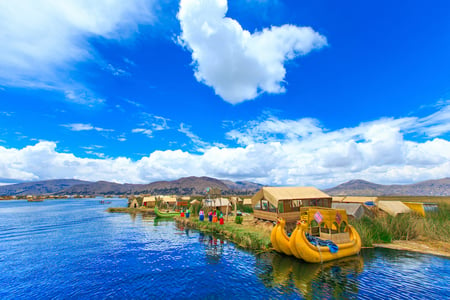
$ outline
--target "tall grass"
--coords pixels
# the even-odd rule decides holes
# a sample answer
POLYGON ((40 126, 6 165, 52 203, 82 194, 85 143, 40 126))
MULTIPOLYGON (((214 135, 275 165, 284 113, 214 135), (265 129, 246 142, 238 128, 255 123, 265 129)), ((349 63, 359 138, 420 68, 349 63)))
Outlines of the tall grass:
POLYGON ((388 243, 394 240, 432 240, 450 242, 450 205, 446 203, 439 203, 437 212, 427 212, 426 217, 422 217, 415 213, 405 214, 401 214, 394 217, 389 215, 372 219, 367 217, 352 221, 351 223, 359 233, 361 237, 363 246, 371 246, 375 243, 388 243))

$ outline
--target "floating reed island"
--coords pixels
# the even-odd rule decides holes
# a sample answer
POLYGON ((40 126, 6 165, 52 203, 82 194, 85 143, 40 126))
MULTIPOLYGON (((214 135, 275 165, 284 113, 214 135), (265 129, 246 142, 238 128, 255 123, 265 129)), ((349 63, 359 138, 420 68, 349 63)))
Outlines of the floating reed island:
MULTIPOLYGON (((151 196, 133 197, 129 199, 128 207, 118 208, 109 208, 108 212, 121 212, 135 214, 155 215, 154 207, 160 207, 160 212, 167 213, 190 209, 190 218, 183 218, 174 214, 174 218, 179 225, 220 235, 244 248, 261 252, 276 249, 271 241, 271 232, 279 218, 286 219, 285 233, 289 236, 296 227, 296 223, 300 218, 300 211, 302 207, 321 207, 325 209, 345 209, 348 216, 348 224, 355 228, 360 235, 362 247, 382 247, 413 251, 450 257, 450 197, 369 197, 351 196, 333 197, 313 187, 264 187, 251 198, 243 199, 236 197, 223 198, 218 189, 209 189, 205 196, 201 197, 151 196), (199 221, 199 210, 206 212, 217 210, 224 214, 225 224, 208 222, 208 220, 199 221), (242 225, 235 223, 235 217, 238 210, 244 212, 242 225)), ((333 232, 333 224, 330 228, 326 228, 333 232)))
POLYGON ((252 250, 256 252, 261 252, 272 251, 273 249, 271 244, 270 235, 273 224, 266 224, 254 221, 253 216, 249 215, 250 216, 243 216, 243 220, 242 224, 237 224, 234 217, 226 222, 225 220, 223 226, 218 222, 214 223, 207 221, 201 221, 196 217, 187 218, 183 217, 176 217, 175 220, 178 226, 182 226, 225 237, 228 240, 245 249, 252 250))

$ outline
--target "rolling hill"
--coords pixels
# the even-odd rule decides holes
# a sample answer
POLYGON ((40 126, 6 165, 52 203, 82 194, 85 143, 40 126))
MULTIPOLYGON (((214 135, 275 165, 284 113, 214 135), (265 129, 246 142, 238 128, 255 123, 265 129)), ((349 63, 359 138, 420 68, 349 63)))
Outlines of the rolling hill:
POLYGON ((429 180, 413 184, 403 185, 383 185, 361 180, 352 180, 324 191, 331 195, 366 196, 450 196, 450 178, 442 178, 444 179, 433 180, 429 180))
POLYGON ((40 195, 44 194, 65 195, 108 195, 131 194, 158 194, 197 195, 204 194, 207 187, 221 189, 223 195, 238 194, 253 194, 263 186, 259 184, 248 182, 236 182, 206 177, 186 177, 171 181, 159 181, 147 184, 122 184, 104 181, 92 182, 76 180, 53 180, 15 184, 10 185, 0 186, 0 195, 8 196, 19 195, 40 195))

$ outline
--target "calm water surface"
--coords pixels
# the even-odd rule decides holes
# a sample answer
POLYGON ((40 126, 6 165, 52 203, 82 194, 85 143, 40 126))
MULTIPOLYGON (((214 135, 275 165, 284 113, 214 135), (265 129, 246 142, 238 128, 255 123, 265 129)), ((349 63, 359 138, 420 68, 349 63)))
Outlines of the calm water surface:
POLYGON ((73 200, 69 199, 30 203, 25 201, 0 201, 0 299, 65 299, 69 298, 92 299, 150 299, 154 298, 239 299, 309 298, 414 299, 450 299, 450 260, 433 256, 390 250, 364 250, 361 255, 322 265, 304 264, 299 260, 275 254, 256 255, 237 248, 231 243, 195 231, 177 227, 173 221, 159 220, 152 217, 131 216, 127 214, 111 214, 104 211, 109 206, 126 206, 126 199, 113 199, 111 204, 101 205, 98 199, 73 200))

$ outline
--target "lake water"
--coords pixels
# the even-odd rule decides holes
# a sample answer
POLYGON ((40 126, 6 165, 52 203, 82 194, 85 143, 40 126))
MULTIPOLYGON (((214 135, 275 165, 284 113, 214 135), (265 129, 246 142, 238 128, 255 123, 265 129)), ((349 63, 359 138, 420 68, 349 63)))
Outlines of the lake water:
POLYGON ((48 200, 44 202, 0 201, 0 299, 155 299, 175 298, 180 299, 273 299, 330 298, 393 299, 448 299, 450 295, 450 260, 434 256, 392 250, 376 249, 363 250, 361 255, 321 265, 306 264, 296 259, 271 253, 258 255, 243 250, 226 241, 192 230, 177 227, 173 221, 123 214, 104 212, 108 206, 126 206, 126 199, 112 199, 112 204, 100 205, 99 199, 65 200, 48 200))

